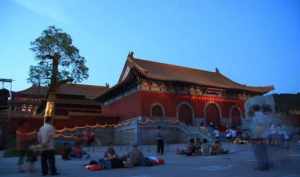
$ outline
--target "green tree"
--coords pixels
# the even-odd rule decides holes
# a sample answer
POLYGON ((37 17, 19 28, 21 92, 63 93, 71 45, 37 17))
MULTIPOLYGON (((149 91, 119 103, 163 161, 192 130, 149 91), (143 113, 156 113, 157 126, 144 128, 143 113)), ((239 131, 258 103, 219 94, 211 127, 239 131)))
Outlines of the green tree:
POLYGON ((30 67, 28 82, 29 82, 35 85, 56 85, 61 82, 69 82, 78 83, 88 78, 88 69, 86 65, 86 61, 84 57, 80 56, 79 51, 72 43, 72 39, 70 35, 57 28, 54 26, 50 26, 42 32, 41 36, 35 39, 31 44, 31 49, 35 54, 36 60, 38 61, 37 65, 31 66, 30 67))

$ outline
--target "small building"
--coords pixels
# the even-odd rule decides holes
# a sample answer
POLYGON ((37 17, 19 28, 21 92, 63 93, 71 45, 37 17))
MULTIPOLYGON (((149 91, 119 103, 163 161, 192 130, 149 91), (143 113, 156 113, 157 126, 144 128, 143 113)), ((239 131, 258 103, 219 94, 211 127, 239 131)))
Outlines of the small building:
MULTIPOLYGON (((98 115, 101 113, 101 105, 93 99, 100 95, 109 88, 106 87, 90 85, 76 84, 62 84, 58 89, 56 95, 55 116, 61 117, 85 113, 90 114, 94 113, 98 115)), ((13 98, 10 103, 13 115, 17 116, 20 112, 23 116, 26 115, 31 116, 37 115, 43 111, 48 91, 48 87, 40 86, 33 86, 29 88, 18 92, 13 92, 13 98)))
MULTIPOLYGON (((55 109, 55 116, 54 123, 57 129, 61 129, 67 127, 83 126, 83 125, 99 123, 117 123, 119 118, 112 117, 108 118, 102 116, 101 111, 101 104, 93 99, 100 95, 109 88, 103 86, 99 86, 79 84, 71 84, 67 83, 69 84, 64 84, 59 87, 56 94, 55 109)), ((40 86, 32 86, 22 91, 14 92, 12 98, 9 103, 10 105, 10 126, 12 131, 16 129, 17 123, 20 120, 28 120, 32 122, 32 129, 36 129, 39 128, 43 121, 43 117, 45 109, 46 102, 46 98, 48 93, 48 87, 40 86)))

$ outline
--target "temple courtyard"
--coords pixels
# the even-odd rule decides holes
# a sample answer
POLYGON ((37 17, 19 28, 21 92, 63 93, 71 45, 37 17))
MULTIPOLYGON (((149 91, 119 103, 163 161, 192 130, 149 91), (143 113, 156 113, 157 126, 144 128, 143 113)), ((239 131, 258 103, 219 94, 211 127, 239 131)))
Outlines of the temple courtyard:
MULTIPOLYGON (((258 171, 254 169, 255 165, 255 161, 251 145, 243 145, 225 144, 224 147, 231 150, 231 153, 226 155, 212 156, 195 156, 189 157, 175 154, 177 148, 183 145, 173 145, 167 146, 165 158, 166 163, 165 165, 149 167, 138 167, 126 169, 121 169, 105 170, 94 172, 89 171, 84 168, 84 164, 89 162, 89 160, 77 160, 63 161, 60 156, 56 156, 56 160, 58 171, 60 172, 60 176, 69 177, 140 177, 194 177, 205 176, 228 177, 300 177, 300 145, 295 144, 288 150, 271 150, 270 153, 275 162, 274 167, 269 171, 258 171)), ((16 166, 17 158, 3 158, 1 155, 0 162, 0 176, 10 177, 41 176, 40 169, 40 165, 39 160, 36 164, 36 172, 31 174, 27 173, 17 173, 16 166)), ((103 154, 105 147, 100 147, 95 152, 91 152, 91 159, 98 159, 103 156, 103 154)), ((155 155, 155 146, 142 146, 141 148, 146 155, 155 155)), ((130 146, 119 146, 115 149, 122 154, 129 150, 130 146)))

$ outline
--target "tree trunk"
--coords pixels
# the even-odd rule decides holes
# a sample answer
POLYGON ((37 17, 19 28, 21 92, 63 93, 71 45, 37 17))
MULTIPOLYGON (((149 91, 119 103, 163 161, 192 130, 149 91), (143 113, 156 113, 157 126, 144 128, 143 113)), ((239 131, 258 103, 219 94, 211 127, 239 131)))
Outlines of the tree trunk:
POLYGON ((56 93, 58 86, 58 77, 59 71, 58 73, 58 68, 60 57, 60 55, 59 54, 55 54, 52 58, 53 62, 52 63, 52 73, 51 80, 48 93, 46 108, 44 117, 52 117, 52 122, 55 115, 55 109, 56 93))

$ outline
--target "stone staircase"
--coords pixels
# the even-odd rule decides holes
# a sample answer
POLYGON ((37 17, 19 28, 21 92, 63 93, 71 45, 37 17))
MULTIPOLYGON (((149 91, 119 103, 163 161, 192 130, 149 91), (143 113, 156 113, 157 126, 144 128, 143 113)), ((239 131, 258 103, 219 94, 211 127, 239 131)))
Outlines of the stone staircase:
POLYGON ((180 130, 185 134, 188 139, 192 139, 193 137, 193 139, 197 138, 202 139, 207 139, 209 143, 214 141, 214 137, 207 132, 201 131, 202 130, 198 127, 192 126, 187 125, 183 123, 178 123, 178 126, 177 126, 179 130, 180 130))
POLYGON ((147 123, 147 126, 156 127, 160 126, 161 127, 165 129, 176 129, 183 135, 181 139, 185 142, 186 142, 190 139, 194 138, 207 139, 209 143, 214 141, 214 137, 207 132, 205 131, 200 131, 202 130, 198 127, 194 126, 190 126, 185 124, 181 122, 175 122, 171 120, 166 119, 162 119, 160 120, 152 120, 151 122, 147 123))

